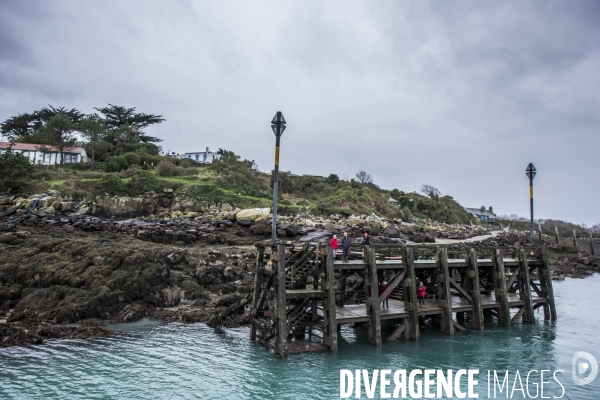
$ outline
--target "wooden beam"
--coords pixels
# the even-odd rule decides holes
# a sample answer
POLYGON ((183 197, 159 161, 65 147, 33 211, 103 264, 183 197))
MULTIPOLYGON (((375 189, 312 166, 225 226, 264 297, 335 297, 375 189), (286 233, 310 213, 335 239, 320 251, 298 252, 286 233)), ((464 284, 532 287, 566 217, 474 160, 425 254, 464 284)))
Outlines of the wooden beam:
POLYGON ((530 285, 533 290, 534 288, 534 290, 539 297, 544 298, 546 297, 544 293, 542 292, 538 286, 533 280, 534 279, 530 278, 530 285))
POLYGON ((337 353, 338 349, 337 334, 336 305, 334 273, 334 266, 333 249, 328 246, 328 256, 326 262, 327 293, 327 301, 328 311, 327 315, 328 319, 328 333, 327 331, 331 352, 337 353))
POLYGON ((466 330, 462 325, 455 321, 453 321, 453 324, 454 328, 455 328, 461 331, 465 331, 466 330))
POLYGON ((498 248, 495 251, 495 259, 496 267, 494 272, 495 288, 495 293, 496 299, 500 304, 500 309, 498 313, 499 326, 510 326, 510 312, 507 293, 505 271, 504 266, 503 253, 502 249, 498 248))
MULTIPOLYGON (((262 280, 261 278, 264 259, 264 247, 258 247, 256 265, 254 271, 255 275, 253 297, 251 313, 251 317, 254 318, 256 317, 259 310, 257 308, 259 296, 261 292, 261 288, 262 280)), ((251 321, 250 334, 250 340, 255 342, 256 338, 256 332, 257 326, 251 321)))
POLYGON ((451 278, 449 276, 449 283, 466 299, 471 303, 473 303, 473 299, 458 283, 451 278))
POLYGON ((513 324, 517 322, 519 318, 525 314, 526 312, 525 307, 521 307, 517 313, 513 316, 511 320, 511 324, 513 324))
POLYGON ((286 282, 285 259, 285 245, 279 244, 277 250, 277 254, 278 258, 277 263, 278 285, 277 296, 277 309, 276 307, 278 322, 278 332, 276 346, 276 353, 283 358, 288 358, 288 352, 287 344, 288 334, 287 312, 286 301, 286 282))
POLYGON ((552 283, 550 268, 548 249, 542 247, 542 257, 543 267, 539 270, 544 269, 545 284, 545 288, 542 285, 542 289, 545 289, 546 289, 546 293, 549 310, 549 316, 551 320, 556 320, 557 318, 555 302, 552 283))
POLYGON ((442 297, 439 299, 444 309, 441 328, 443 333, 454 334, 454 330, 452 308, 452 303, 450 287, 450 280, 447 253, 447 248, 443 247, 438 250, 438 258, 440 265, 440 273, 442 276, 442 297))
POLYGON ((472 276, 472 288, 471 295, 473 299, 473 312, 471 322, 471 329, 478 330, 484 330, 484 323, 483 312, 481 302, 480 284, 479 275, 479 270, 477 262, 477 255, 475 249, 471 248, 469 251, 469 268, 472 276))
POLYGON ((370 315, 369 338, 370 343, 380 346, 382 345, 381 328, 380 314, 379 291, 378 278, 376 260, 376 255, 374 246, 372 244, 367 254, 368 260, 368 276, 369 296, 367 299, 367 305, 369 310, 368 314, 370 315))
POLYGON ((400 324, 394 331, 385 341, 387 343, 393 341, 399 337, 405 330, 406 326, 404 324, 400 324))
POLYGON ((416 340, 420 340, 419 316, 417 299, 416 294, 416 275, 415 270, 413 248, 405 245, 403 248, 403 260, 406 260, 408 277, 405 281, 407 285, 404 289, 408 300, 405 304, 405 310, 409 312, 409 316, 406 320, 405 338, 416 340))
POLYGON ((511 289, 514 283, 517 279, 517 274, 514 274, 513 272, 513 274, 507 283, 507 289, 509 292, 513 292, 511 289))
POLYGON ((406 274, 406 271, 401 271, 394 276, 390 282, 387 289, 379 296, 379 299, 380 303, 384 301, 387 296, 393 291, 404 278, 406 274))
POLYGON ((523 318, 523 322, 528 323, 534 323, 533 306, 531 292, 531 288, 529 274, 529 269, 528 265, 527 256, 525 252, 525 249, 521 249, 519 256, 520 260, 519 281, 519 293, 520 299, 525 301, 524 311, 523 318))

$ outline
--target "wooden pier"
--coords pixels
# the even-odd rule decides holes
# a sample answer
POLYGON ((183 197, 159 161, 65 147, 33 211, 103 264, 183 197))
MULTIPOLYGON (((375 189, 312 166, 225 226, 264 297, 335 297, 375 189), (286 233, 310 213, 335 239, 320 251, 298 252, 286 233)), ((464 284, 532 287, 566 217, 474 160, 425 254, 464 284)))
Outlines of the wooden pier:
POLYGON ((333 256, 333 250, 328 246, 316 243, 299 246, 280 244, 271 249, 259 244, 252 305, 250 339, 259 342, 283 358, 294 353, 326 350, 337 352, 338 329, 344 324, 364 324, 368 331, 368 342, 378 346, 401 337, 413 340, 420 340, 419 319, 432 318, 442 332, 452 335, 457 330, 484 330, 484 313, 496 318, 499 326, 508 327, 520 320, 525 323, 534 323, 534 310, 542 308, 546 320, 557 320, 547 250, 543 248, 486 248, 482 247, 451 250, 444 246, 428 245, 372 245, 363 257, 360 248, 351 248, 351 259, 346 263, 333 256), (398 326, 388 338, 382 338, 381 321, 392 321, 398 326), (419 280, 428 288, 424 305, 418 306, 417 287, 419 280), (385 280, 388 284, 387 290, 380 294, 380 286, 385 280), (381 303, 389 294, 389 307, 383 308, 381 303))

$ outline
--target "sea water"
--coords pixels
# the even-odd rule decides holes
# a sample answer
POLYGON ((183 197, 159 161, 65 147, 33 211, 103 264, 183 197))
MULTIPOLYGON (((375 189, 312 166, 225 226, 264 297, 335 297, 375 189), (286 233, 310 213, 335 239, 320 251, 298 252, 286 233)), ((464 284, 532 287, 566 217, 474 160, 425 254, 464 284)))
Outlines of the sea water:
MULTIPOLYGON (((434 327, 422 327, 420 342, 399 339, 380 348, 367 344, 365 331, 345 326, 340 333, 338 355, 327 352, 292 355, 286 360, 278 358, 261 346, 248 340, 248 328, 216 330, 201 324, 162 323, 148 320, 127 324, 107 325, 125 333, 116 337, 87 340, 56 340, 33 346, 0 349, 0 398, 39 399, 66 399, 75 398, 98 399, 311 399, 340 397, 340 370, 388 370, 440 369, 445 370, 480 369, 475 392, 482 398, 488 398, 487 371, 509 372, 508 386, 513 390, 518 370, 524 386, 526 374, 532 370, 565 371, 557 375, 565 390, 564 399, 600 399, 600 376, 588 385, 576 385, 572 379, 573 355, 579 351, 586 351, 600 361, 600 275, 582 279, 568 279, 554 284, 558 321, 544 321, 542 311, 535 312, 536 324, 517 323, 509 328, 498 327, 488 320, 484 332, 458 331, 452 336, 442 334, 434 327)), ((560 396, 563 390, 547 372, 544 396, 560 396)), ((530 382, 531 398, 535 395, 535 383, 540 383, 540 374, 532 373, 530 382)), ((524 398, 518 382, 511 398, 524 398)), ((394 326, 385 326, 384 338, 392 332, 394 326)), ((496 387, 496 398, 506 398, 506 390, 501 395, 496 387)), ((363 386, 361 398, 366 398, 363 386)), ((379 387, 374 398, 379 398, 379 387)))

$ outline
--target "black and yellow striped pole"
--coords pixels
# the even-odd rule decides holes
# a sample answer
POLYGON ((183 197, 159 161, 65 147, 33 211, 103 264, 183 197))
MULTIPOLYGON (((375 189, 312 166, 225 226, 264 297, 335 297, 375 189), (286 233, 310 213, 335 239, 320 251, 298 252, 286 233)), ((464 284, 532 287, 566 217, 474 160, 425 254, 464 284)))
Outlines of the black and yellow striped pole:
POLYGON ((531 217, 530 226, 530 241, 532 247, 534 244, 534 223, 533 200, 533 179, 536 174, 536 169, 532 163, 529 163, 526 169, 526 174, 529 179, 530 183, 530 219, 531 217))
POLYGON ((273 196, 273 210, 272 229, 272 233, 271 237, 272 245, 275 245, 276 239, 276 221, 277 213, 278 191, 279 158, 280 150, 280 138, 284 131, 286 127, 286 122, 284 117, 282 113, 278 111, 272 121, 272 126, 271 126, 276 137, 275 160, 273 196))

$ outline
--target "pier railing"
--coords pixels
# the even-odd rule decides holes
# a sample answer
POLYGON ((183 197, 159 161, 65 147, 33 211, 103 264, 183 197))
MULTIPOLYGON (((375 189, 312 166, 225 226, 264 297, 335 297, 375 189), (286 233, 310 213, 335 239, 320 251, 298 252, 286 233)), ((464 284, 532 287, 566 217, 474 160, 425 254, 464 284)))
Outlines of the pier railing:
POLYGON ((547 250, 543 248, 519 247, 475 247, 451 248, 437 245, 400 245, 380 244, 372 245, 364 255, 360 247, 351 247, 349 260, 345 262, 334 256, 331 246, 316 243, 299 246, 280 244, 273 248, 259 245, 251 314, 251 338, 285 358, 290 353, 326 350, 337 352, 337 330, 343 324, 363 325, 367 328, 369 342, 378 346, 383 344, 381 322, 390 320, 396 324, 396 330, 384 340, 389 342, 402 336, 406 339, 420 340, 419 319, 431 318, 443 333, 452 334, 457 330, 484 330, 484 316, 497 319, 498 325, 507 327, 521 319, 523 323, 534 323, 534 310, 542 307, 545 319, 556 320, 556 313, 547 250), (426 288, 426 298, 419 303, 416 292, 420 281, 426 288), (382 307, 383 301, 388 298, 388 306, 382 307))

